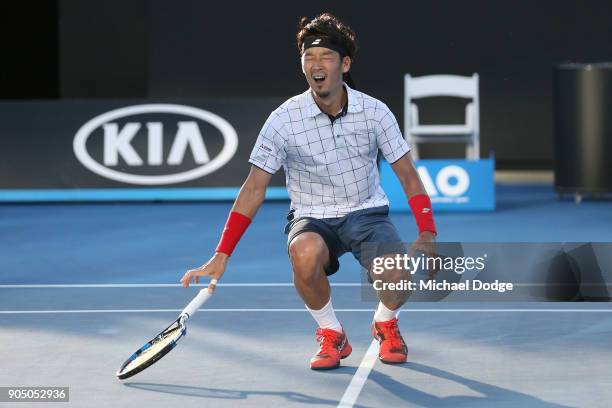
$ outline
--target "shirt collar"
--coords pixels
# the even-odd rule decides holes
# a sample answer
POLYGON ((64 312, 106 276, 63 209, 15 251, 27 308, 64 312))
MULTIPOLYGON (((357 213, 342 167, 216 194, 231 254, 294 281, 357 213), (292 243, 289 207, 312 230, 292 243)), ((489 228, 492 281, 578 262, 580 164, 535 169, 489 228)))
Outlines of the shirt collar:
MULTIPOLYGON (((343 85, 347 91, 348 106, 347 111, 349 113, 354 113, 363 111, 363 107, 360 101, 359 94, 345 83, 343 85)), ((307 98, 307 113, 309 117, 314 117, 318 115, 323 113, 315 102, 311 89, 306 90, 307 98)))

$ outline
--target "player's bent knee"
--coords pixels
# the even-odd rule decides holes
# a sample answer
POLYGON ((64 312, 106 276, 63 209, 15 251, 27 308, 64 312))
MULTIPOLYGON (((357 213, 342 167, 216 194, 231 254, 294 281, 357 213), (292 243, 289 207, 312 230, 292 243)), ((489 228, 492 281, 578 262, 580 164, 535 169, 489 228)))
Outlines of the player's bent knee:
POLYGON ((323 240, 318 234, 307 232, 299 235, 293 239, 289 247, 289 253, 294 270, 307 269, 311 270, 323 265, 327 256, 327 249, 323 240))
POLYGON ((324 241, 318 234, 309 232, 307 233, 302 233, 293 239, 289 247, 289 253, 292 261, 296 262, 315 261, 323 258, 326 249, 324 241))

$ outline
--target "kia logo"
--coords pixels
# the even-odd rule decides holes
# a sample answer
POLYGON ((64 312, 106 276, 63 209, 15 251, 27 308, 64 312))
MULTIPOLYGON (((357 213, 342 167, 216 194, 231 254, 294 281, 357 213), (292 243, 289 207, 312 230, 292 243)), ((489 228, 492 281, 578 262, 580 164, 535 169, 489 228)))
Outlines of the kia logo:
POLYGON ((238 136, 231 124, 221 117, 208 111, 188 106, 172 104, 144 104, 121 108, 107 112, 92 119, 86 123, 77 131, 73 143, 73 149, 77 158, 86 168, 103 177, 120 182, 142 185, 162 185, 180 183, 199 178, 215 171, 227 163, 234 155, 238 146, 238 136), (190 150, 196 167, 179 173, 146 175, 129 173, 112 168, 118 166, 120 156, 130 169, 145 166, 152 167, 166 165, 165 169, 182 164, 188 149, 190 150), (149 119, 152 114, 174 114, 191 120, 179 120, 176 124, 176 134, 173 140, 167 142, 170 146, 168 154, 164 158, 164 124, 160 121, 138 121, 137 115, 146 115, 149 119), (218 129, 223 138, 223 145, 219 153, 211 158, 200 128, 198 121, 203 121, 218 129), (87 150, 87 141, 97 129, 103 130, 102 160, 96 161, 87 150), (146 152, 139 154, 131 143, 140 130, 147 135, 146 152), (115 123, 120 119, 126 124, 115 123))

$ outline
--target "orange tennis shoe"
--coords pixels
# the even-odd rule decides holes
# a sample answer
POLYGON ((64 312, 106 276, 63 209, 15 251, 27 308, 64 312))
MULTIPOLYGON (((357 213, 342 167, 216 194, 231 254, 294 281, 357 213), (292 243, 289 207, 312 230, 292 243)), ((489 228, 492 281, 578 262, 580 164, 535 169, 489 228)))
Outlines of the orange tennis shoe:
POLYGON ((341 333, 331 329, 318 328, 316 331, 317 340, 320 345, 316 355, 310 360, 310 368, 314 370, 324 370, 339 367, 341 359, 348 357, 352 353, 352 348, 348 341, 347 337, 344 331, 341 333))
POLYGON ((399 319, 395 318, 391 320, 383 322, 374 322, 372 325, 372 331, 374 338, 380 341, 379 358, 383 363, 394 364, 403 363, 407 361, 408 349, 402 337, 397 324, 398 320, 399 319))

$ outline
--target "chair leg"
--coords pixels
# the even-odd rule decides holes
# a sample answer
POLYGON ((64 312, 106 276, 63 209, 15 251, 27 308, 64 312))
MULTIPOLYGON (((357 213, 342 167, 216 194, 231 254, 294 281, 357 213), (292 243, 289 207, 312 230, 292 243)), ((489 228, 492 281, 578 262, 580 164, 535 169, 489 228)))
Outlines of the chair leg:
POLYGON ((479 160, 480 158, 480 151, 479 134, 477 134, 475 138, 474 143, 473 150, 474 160, 479 160))
POLYGON ((466 146, 466 156, 468 160, 479 160, 479 145, 476 141, 471 143, 467 143, 466 146))

